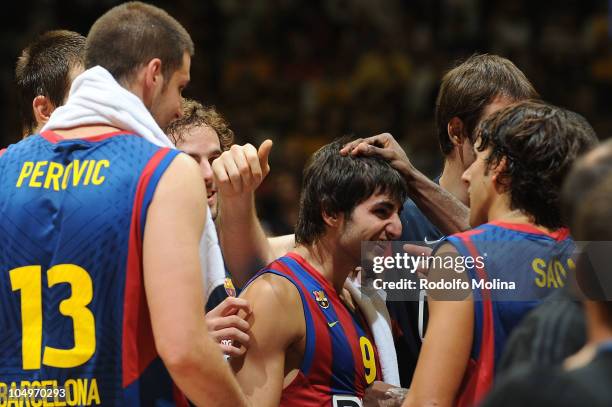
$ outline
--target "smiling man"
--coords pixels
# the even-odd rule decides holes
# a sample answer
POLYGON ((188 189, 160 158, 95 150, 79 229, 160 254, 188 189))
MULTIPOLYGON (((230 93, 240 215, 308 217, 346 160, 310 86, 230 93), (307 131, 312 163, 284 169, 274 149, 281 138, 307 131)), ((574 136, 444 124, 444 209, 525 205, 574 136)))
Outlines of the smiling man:
POLYGON ((341 139, 327 145, 314 154, 305 170, 296 235, 297 248, 264 268, 246 288, 242 295, 252 304, 251 325, 251 344, 244 358, 233 359, 232 364, 242 388, 249 399, 257 406, 314 406, 359 405, 366 387, 381 376, 376 347, 363 315, 344 286, 346 280, 361 261, 361 241, 395 240, 401 232, 399 210, 406 195, 405 184, 398 172, 382 159, 340 156, 339 149, 347 140, 341 139))
MULTIPOLYGON (((462 176, 468 191, 470 207, 470 224, 475 229, 446 238, 436 250, 438 256, 458 256, 484 259, 483 267, 475 265, 467 270, 471 288, 463 301, 446 301, 457 297, 429 296, 430 319, 415 373, 404 407, 426 405, 453 406, 476 405, 490 389, 496 367, 509 335, 526 313, 538 305, 541 299, 564 282, 547 270, 563 268, 562 275, 574 269, 571 257, 574 246, 568 230, 562 222, 560 210, 560 191, 562 183, 576 158, 598 142, 572 112, 540 102, 520 102, 492 114, 478 126, 474 146, 475 160, 462 176), (474 286, 474 281, 516 282, 516 292, 502 293, 474 286)), ((459 277, 455 270, 432 268, 429 277, 459 277)))

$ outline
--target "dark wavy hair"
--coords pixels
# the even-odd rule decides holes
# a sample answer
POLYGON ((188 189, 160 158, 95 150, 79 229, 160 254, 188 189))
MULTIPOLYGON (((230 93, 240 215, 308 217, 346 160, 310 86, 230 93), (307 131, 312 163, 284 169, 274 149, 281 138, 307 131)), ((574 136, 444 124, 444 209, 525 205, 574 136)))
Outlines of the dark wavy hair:
POLYGON ((323 212, 330 215, 343 213, 348 219, 356 206, 376 193, 387 193, 401 205, 407 197, 407 187, 403 177, 382 158, 374 157, 363 157, 341 156, 340 151, 341 147, 350 141, 350 137, 342 137, 326 145, 313 154, 304 170, 299 212, 295 233, 296 243, 301 244, 312 244, 325 233, 325 223, 323 217, 323 212))
POLYGON ((487 159, 487 170, 498 164, 505 159, 505 164, 498 180, 510 192, 512 209, 518 209, 534 218, 536 224, 552 229, 564 226, 561 214, 560 199, 562 184, 577 157, 594 147, 598 141, 594 130, 584 118, 576 113, 538 101, 525 101, 514 104, 491 115, 478 126, 476 145, 478 152, 490 148, 491 152, 487 159))

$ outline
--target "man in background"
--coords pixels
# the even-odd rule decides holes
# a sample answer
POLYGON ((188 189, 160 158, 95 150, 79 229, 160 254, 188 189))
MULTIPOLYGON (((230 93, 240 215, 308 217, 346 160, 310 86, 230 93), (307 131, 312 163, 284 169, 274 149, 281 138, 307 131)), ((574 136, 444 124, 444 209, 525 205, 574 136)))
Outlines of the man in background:
POLYGON ((18 91, 19 101, 22 119, 22 128, 24 136, 37 133, 48 120, 54 110, 65 103, 73 79, 84 70, 84 54, 86 38, 78 33, 66 30, 54 30, 43 33, 23 50, 17 61, 15 72, 15 79, 18 91))

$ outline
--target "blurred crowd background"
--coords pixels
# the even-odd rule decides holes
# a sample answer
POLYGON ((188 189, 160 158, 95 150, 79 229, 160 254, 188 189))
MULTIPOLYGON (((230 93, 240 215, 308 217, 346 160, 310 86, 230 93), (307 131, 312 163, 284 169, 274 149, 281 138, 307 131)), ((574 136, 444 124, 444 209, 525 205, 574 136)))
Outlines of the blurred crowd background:
MULTIPOLYGON (((251 142, 257 146, 267 137, 274 141, 271 160, 272 172, 258 193, 259 212, 272 234, 291 232, 296 218, 302 168, 309 155, 322 145, 336 137, 347 134, 363 137, 386 131, 398 138, 415 164, 430 176, 437 175, 442 163, 434 131, 433 112, 440 79, 447 70, 473 53, 495 53, 509 58, 524 71, 546 101, 580 112, 590 121, 602 140, 612 133, 612 58, 609 2, 604 0, 183 0, 150 2, 164 8, 187 28, 196 44, 196 55, 192 62, 192 81, 184 95, 214 106, 229 120, 239 143, 251 142)), ((2 11, 0 85, 0 148, 20 139, 19 113, 13 80, 15 63, 20 51, 37 35, 49 29, 66 28, 86 35, 93 21, 109 8, 122 2, 106 0, 41 0, 12 3, 2 11)))

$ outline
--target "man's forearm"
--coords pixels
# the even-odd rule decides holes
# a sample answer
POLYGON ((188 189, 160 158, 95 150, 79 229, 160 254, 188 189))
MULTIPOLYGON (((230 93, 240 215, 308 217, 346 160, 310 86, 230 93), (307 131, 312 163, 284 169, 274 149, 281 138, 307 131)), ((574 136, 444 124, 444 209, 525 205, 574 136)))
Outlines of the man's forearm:
POLYGON ((470 229, 469 220, 469 208, 452 195, 412 166, 407 166, 400 171, 407 183, 410 197, 424 214, 440 231, 446 235, 457 233, 470 229))
POLYGON ((253 194, 220 202, 220 212, 217 220, 219 236, 225 262, 231 274, 234 284, 241 287, 262 267, 270 261, 271 253, 271 248, 260 222, 257 216, 253 194))
POLYGON ((241 389, 228 364, 223 358, 213 342, 209 338, 205 338, 206 343, 191 352, 182 360, 174 360, 164 361, 177 385, 183 390, 192 403, 198 406, 210 406, 245 407, 249 405, 241 389))

